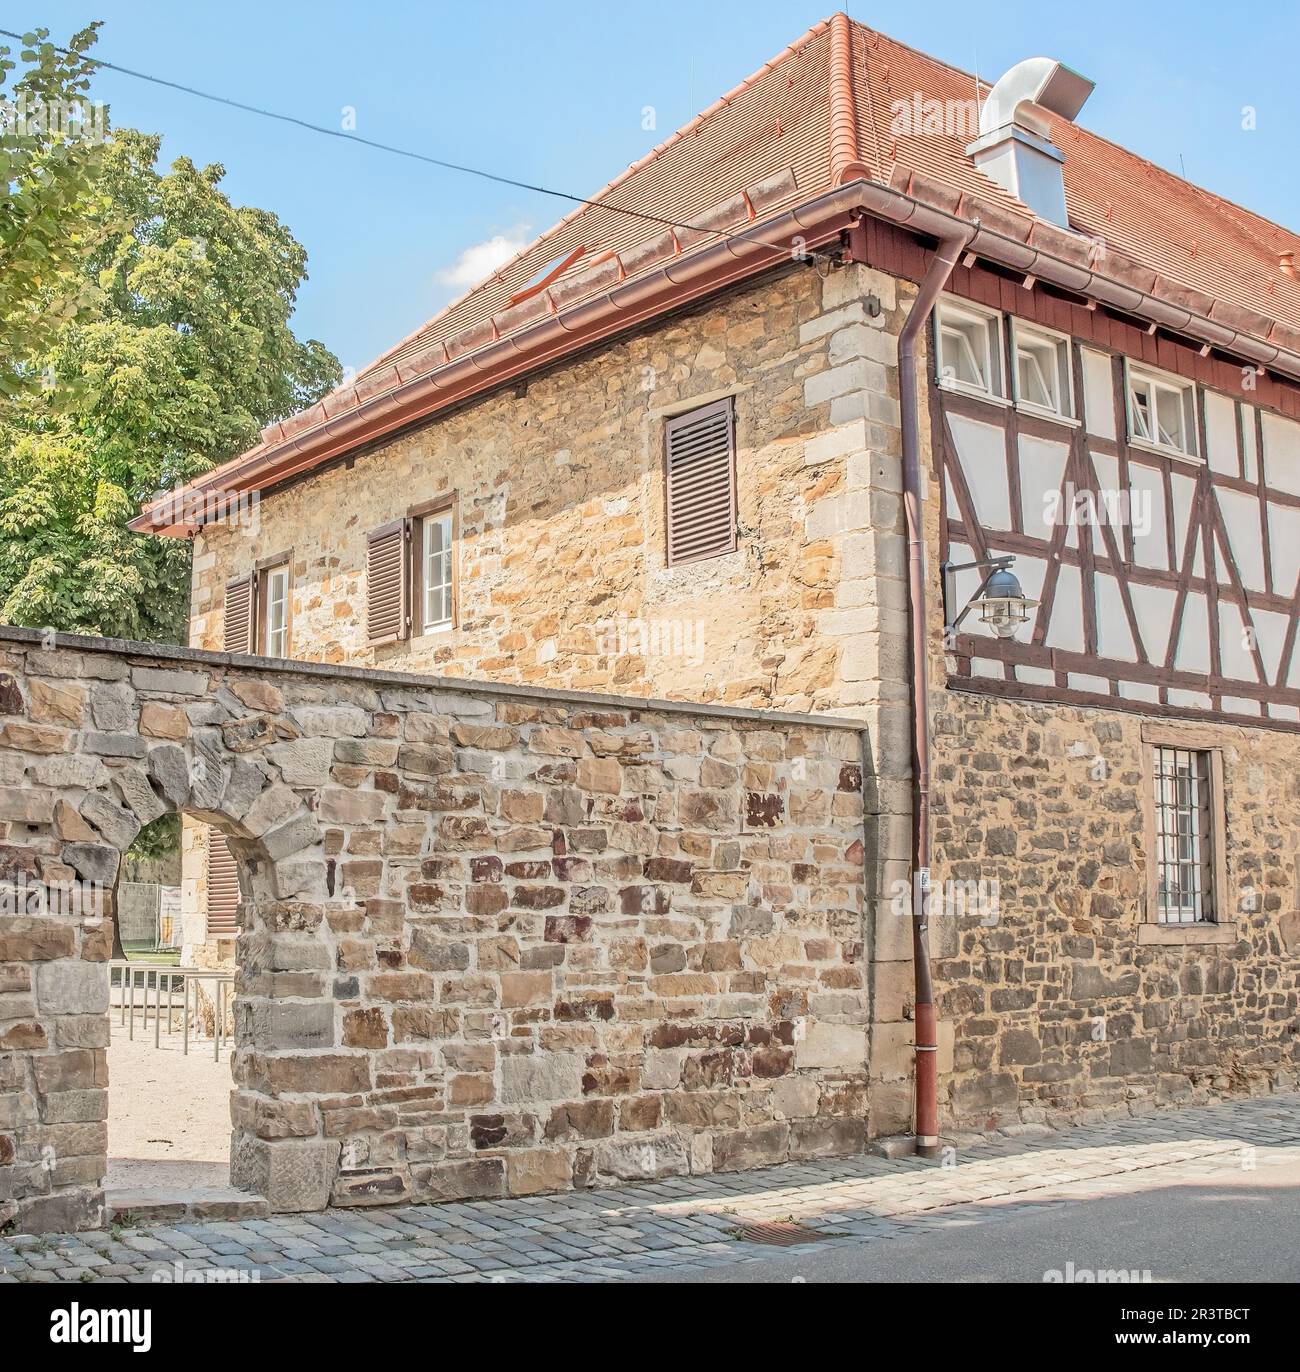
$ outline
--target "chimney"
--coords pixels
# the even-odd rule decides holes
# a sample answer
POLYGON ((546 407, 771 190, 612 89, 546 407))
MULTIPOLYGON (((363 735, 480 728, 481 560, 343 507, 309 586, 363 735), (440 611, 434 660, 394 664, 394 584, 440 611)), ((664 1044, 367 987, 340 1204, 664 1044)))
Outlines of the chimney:
POLYGON ((1073 121, 1094 88, 1094 83, 1053 59, 1037 57, 1020 62, 1000 78, 983 102, 979 117, 980 135, 966 150, 978 168, 1023 202, 1038 217, 1068 228, 1062 169, 1064 156, 1050 141, 1048 126, 1035 109, 1051 111, 1073 121))

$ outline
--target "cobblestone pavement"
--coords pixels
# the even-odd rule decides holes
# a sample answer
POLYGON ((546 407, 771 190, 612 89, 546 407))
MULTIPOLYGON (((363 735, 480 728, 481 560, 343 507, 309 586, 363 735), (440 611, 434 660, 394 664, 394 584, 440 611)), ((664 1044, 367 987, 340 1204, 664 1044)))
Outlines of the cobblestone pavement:
POLYGON ((699 1268, 773 1256, 773 1248, 744 1237, 745 1225, 794 1221, 811 1232, 804 1254, 829 1246, 880 1242, 931 1227, 993 1223, 1017 1213, 1099 1196, 1111 1196, 1300 1161, 1300 1093, 1288 1093, 1051 1132, 1021 1125, 1006 1134, 963 1142, 942 1162, 863 1156, 544 1197, 202 1222, 76 1234, 0 1237, 0 1282, 175 1280, 189 1272, 210 1280, 284 1282, 437 1281, 634 1281, 667 1266, 699 1268))

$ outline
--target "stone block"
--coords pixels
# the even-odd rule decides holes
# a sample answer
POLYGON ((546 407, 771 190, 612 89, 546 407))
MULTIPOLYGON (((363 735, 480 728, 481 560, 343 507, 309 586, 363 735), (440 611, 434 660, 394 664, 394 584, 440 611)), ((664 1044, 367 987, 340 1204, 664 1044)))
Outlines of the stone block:
POLYGON ((332 1001, 275 1001, 267 1002, 243 999, 239 1001, 237 1011, 243 1042, 254 1044, 260 1049, 271 1052, 295 1048, 326 1048, 335 1045, 334 1005, 332 1001))
POLYGON ((86 1185, 53 1194, 18 1199, 13 1231, 21 1233, 62 1233, 104 1229, 105 1225, 105 1212, 103 1191, 101 1185, 86 1185))
POLYGON ((501 1061, 502 1100, 509 1104, 558 1102, 581 1097, 585 1063, 582 1057, 577 1054, 540 1052, 532 1054, 512 1054, 501 1061))
POLYGON ((271 1094, 333 1095, 368 1091, 372 1086, 371 1058, 364 1054, 304 1054, 265 1057, 263 1070, 266 1083, 271 1094))
POLYGON ((103 837, 107 843, 121 851, 125 851, 135 839, 142 824, 129 811, 114 803, 101 793, 91 793, 81 802, 80 813, 103 837))
POLYGON ((191 773, 189 760, 184 750, 173 744, 164 744, 153 747, 148 753, 147 770, 149 776, 175 808, 183 809, 188 802, 191 786, 191 773))
POLYGON ((95 1014, 106 1012, 109 1004, 109 979, 106 967, 101 963, 91 963, 69 960, 40 963, 36 973, 37 1001, 44 1016, 95 1014))
POLYGON ((231 1183, 235 1188, 264 1196, 272 1212, 303 1212, 324 1210, 328 1204, 338 1167, 340 1145, 337 1140, 261 1139, 245 1135, 234 1137, 231 1159, 231 1183))
POLYGON ((268 759, 280 768, 283 781, 293 787, 322 786, 328 781, 333 757, 333 742, 329 739, 308 737, 274 744, 265 751, 268 759))
POLYGON ((531 1195, 568 1189, 572 1183, 572 1167, 569 1154, 559 1149, 530 1149, 510 1152, 506 1158, 506 1192, 513 1196, 531 1195))
POLYGON ((795 1053, 795 1064, 798 1069, 817 1068, 846 1071, 865 1071, 867 1064, 867 1035, 865 1027, 816 1021, 806 1022, 803 1035, 796 1040, 795 1053))
POLYGON ((783 1121, 747 1129, 718 1133, 713 1136, 712 1165, 714 1171, 734 1171, 770 1165, 784 1160, 789 1154, 791 1126, 783 1121))
POLYGON ((506 1194, 505 1162, 499 1158, 487 1158, 430 1165, 413 1165, 411 1169, 416 1199, 434 1201, 453 1201, 502 1196, 506 1194))
POLYGON ((330 1203, 337 1206, 361 1206, 397 1204, 411 1199, 413 1192, 412 1178, 408 1169, 379 1167, 342 1172, 336 1178, 331 1192, 330 1203))
POLYGON ((690 1157, 688 1148, 681 1136, 675 1133, 666 1132, 652 1135, 603 1141, 595 1147, 595 1167, 600 1175, 621 1180, 652 1180, 671 1176, 686 1175, 690 1172, 690 1157))
POLYGON ((187 696, 202 696, 208 691, 209 679, 206 672, 138 667, 132 671, 132 682, 138 691, 164 695, 187 696))
POLYGON ((117 848, 97 843, 68 843, 61 846, 62 861, 72 868, 83 881, 96 882, 105 887, 111 887, 116 881, 121 860, 121 853, 117 848))
POLYGON ((867 1122, 864 1118, 820 1117, 795 1120, 790 1124, 789 1155, 792 1160, 834 1156, 844 1156, 865 1152, 867 1143, 867 1122))
POLYGON ((303 705, 291 708, 289 714, 303 735, 309 737, 346 738, 363 738, 367 731, 367 714, 356 706, 314 706, 303 705))
POLYGON ((36 1090, 41 1096, 73 1091, 107 1087, 107 1067, 103 1050, 76 1049, 60 1052, 38 1054, 32 1061, 36 1090))
POLYGON ((915 998, 914 969, 910 961, 878 962, 874 967, 873 1002, 873 1019, 884 1022, 899 1021, 910 1017, 915 998))
POLYGON ((44 962, 73 957, 75 950, 75 929, 70 923, 51 918, 5 915, 0 921, 0 962, 44 962))
POLYGON ((873 1022, 871 1029, 871 1050, 870 1075, 873 1081, 906 1078, 910 1078, 913 1069, 914 1051, 914 1025, 909 1021, 897 1022, 873 1022))
POLYGON ((112 784, 126 807, 131 811, 142 826, 150 823, 167 813, 167 806, 156 794, 143 771, 135 767, 122 767, 114 770, 112 784))

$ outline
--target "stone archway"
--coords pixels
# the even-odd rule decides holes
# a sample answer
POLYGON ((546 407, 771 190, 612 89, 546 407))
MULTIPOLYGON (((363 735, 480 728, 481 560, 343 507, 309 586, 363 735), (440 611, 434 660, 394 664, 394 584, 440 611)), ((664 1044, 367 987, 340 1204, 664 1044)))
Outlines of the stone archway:
MULTIPOLYGON (((245 939, 241 943, 237 1044, 273 1047, 302 1038, 286 1029, 293 1001, 268 1012, 261 997, 308 989, 274 984, 286 956, 269 951, 264 931, 286 899, 334 904, 319 821, 321 786, 304 780, 306 754, 323 760, 334 740, 276 752, 276 745, 301 743, 303 733, 284 715, 280 691, 262 680, 233 674, 218 685, 208 672, 171 664, 141 665, 139 659, 40 647, 10 653, 0 685, 6 787, 0 806, 9 833, 0 845, 0 880, 9 883, 8 918, 0 922, 0 963, 32 965, 27 976, 9 973, 35 1012, 29 1024, 6 1027, 0 1047, 31 1049, 31 1080, 0 1083, 26 1088, 27 1105, 10 1110, 34 1166, 15 1178, 12 1214, 32 1228, 86 1228, 101 1224, 106 1126, 107 962, 113 946, 112 897, 123 856, 143 826, 172 811, 201 819, 225 833, 239 864, 245 939), (30 759, 21 779, 15 773, 15 759, 30 759)), ((232 1157, 232 1182, 246 1190, 270 1193, 269 1147, 242 1138, 232 1157)), ((316 1194, 301 1193, 304 1208, 318 1208, 327 1200, 336 1146, 323 1145, 311 1160, 301 1148, 292 1171, 301 1189, 316 1177, 316 1194)), ((332 1004, 317 999, 313 1016, 318 1025, 333 1016, 332 1004)), ((315 1047, 331 1040, 322 1028, 311 1037, 315 1047)), ((283 1208, 297 1208, 293 1196, 280 1195, 283 1208)))
POLYGON ((39 634, 0 626, 0 897, 0 939, 0 1221, 29 1229, 92 1228, 103 1222, 109 928, 87 900, 79 910, 15 909, 17 893, 110 888, 138 827, 172 809, 223 829, 241 866, 231 1180, 280 1211, 537 1192, 855 1151, 866 1142, 868 1007, 863 918, 863 742, 861 722, 590 696, 39 634))

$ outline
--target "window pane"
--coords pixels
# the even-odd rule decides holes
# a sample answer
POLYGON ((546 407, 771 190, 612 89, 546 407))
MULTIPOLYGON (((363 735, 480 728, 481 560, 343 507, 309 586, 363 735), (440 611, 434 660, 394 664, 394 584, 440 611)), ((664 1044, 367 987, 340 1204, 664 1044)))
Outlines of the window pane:
POLYGON ((270 656, 285 656, 287 652, 287 608, 288 568, 275 568, 267 573, 265 588, 266 599, 265 620, 266 641, 264 645, 264 652, 270 656))
POLYGON ((1156 846, 1153 857, 1157 865, 1157 918, 1162 922, 1187 923, 1211 920, 1215 917, 1211 876, 1209 754, 1161 747, 1155 751, 1156 846))
POLYGON ((1159 441, 1170 446, 1182 449, 1186 448, 1181 392, 1161 387, 1156 392, 1156 406, 1158 425, 1159 441))
POLYGON ((452 515, 448 513, 424 519, 423 525, 423 554, 424 626, 425 631, 449 624, 452 618, 452 580, 453 576, 452 547, 452 515))
POLYGON ((1135 436, 1150 440, 1153 436, 1151 423, 1149 391, 1144 383, 1135 382, 1131 388, 1132 413, 1135 436))
POLYGON ((1051 355, 1054 350, 1041 348, 1036 345, 1029 345, 1019 350, 1019 384, 1020 398, 1029 403, 1056 411, 1060 410, 1057 397, 1051 378, 1054 374, 1053 360, 1051 355))
POLYGON ((987 382, 968 326, 958 325, 946 328, 943 333, 945 372, 964 384, 987 390, 987 382))

